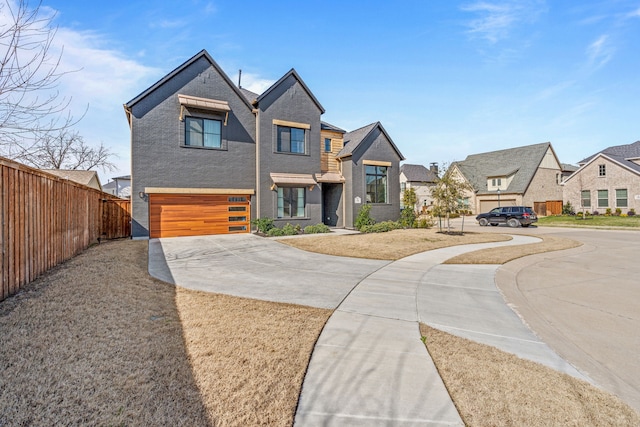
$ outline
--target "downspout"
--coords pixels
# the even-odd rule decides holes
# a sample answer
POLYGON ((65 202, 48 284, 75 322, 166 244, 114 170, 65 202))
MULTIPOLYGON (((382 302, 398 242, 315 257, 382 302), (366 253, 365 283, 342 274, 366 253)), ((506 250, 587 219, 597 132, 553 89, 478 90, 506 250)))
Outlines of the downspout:
POLYGON ((261 193, 260 188, 260 112, 257 108, 252 110, 256 117, 256 171, 255 169, 256 177, 256 195, 255 199, 256 205, 256 219, 260 219, 260 197, 261 193))
MULTIPOLYGON (((346 229, 347 228, 346 223, 346 189, 346 179, 342 183, 342 195, 341 193, 342 208, 343 212, 342 213, 343 223, 342 228, 346 229)), ((344 178, 342 167, 342 160, 337 158, 336 159, 338 162, 339 169, 340 175, 344 178)))

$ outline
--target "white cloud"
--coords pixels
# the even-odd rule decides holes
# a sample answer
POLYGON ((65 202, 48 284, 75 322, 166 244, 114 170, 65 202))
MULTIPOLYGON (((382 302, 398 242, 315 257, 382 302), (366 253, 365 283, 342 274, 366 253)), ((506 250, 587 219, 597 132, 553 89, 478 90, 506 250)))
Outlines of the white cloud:
POLYGON ((461 10, 472 13, 479 16, 467 23, 469 33, 487 40, 493 44, 508 37, 515 26, 521 23, 531 22, 535 20, 540 13, 546 10, 543 1, 510 0, 497 2, 479 1, 461 7, 461 10))
MULTIPOLYGON (((275 83, 275 80, 271 80, 262 78, 256 74, 242 72, 241 84, 242 88, 246 89, 257 94, 261 94, 272 85, 275 83)), ((238 72, 231 78, 234 83, 238 83, 238 72)))
POLYGON ((601 35, 600 37, 588 46, 586 51, 588 58, 590 66, 597 68, 603 66, 612 59, 615 49, 610 43, 608 35, 601 35))
POLYGON ((630 18, 640 18, 640 6, 639 8, 627 14, 627 17, 630 18))

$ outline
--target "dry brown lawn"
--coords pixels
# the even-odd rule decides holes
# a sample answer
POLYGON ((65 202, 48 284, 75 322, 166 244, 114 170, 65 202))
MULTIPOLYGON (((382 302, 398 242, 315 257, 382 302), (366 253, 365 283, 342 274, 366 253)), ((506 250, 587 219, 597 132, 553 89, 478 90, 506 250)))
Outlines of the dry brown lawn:
POLYGON ((546 235, 535 236, 541 238, 541 242, 529 244, 508 246, 489 249, 485 249, 462 254, 445 261, 445 264, 502 264, 526 256, 541 253, 563 250, 577 247, 583 245, 580 242, 570 239, 546 235))
POLYGON ((420 329, 429 352, 464 422, 469 426, 640 426, 640 416, 634 410, 611 394, 596 388, 585 382, 536 363, 521 359, 514 355, 443 332, 421 324, 420 329))
POLYGON ((47 425, 199 425, 291 425, 302 381, 314 343, 329 315, 330 311, 285 304, 271 303, 184 290, 151 278, 147 273, 147 242, 126 240, 100 244, 47 273, 19 294, 0 303, 0 426, 47 425))
POLYGON ((395 230, 384 233, 356 234, 346 235, 323 235, 293 239, 281 239, 280 242, 307 251, 333 255, 385 260, 395 260, 418 253, 439 248, 464 244, 493 242, 510 240, 512 238, 502 234, 480 233, 467 232, 462 235, 438 233, 435 229, 409 229, 407 230, 395 230))

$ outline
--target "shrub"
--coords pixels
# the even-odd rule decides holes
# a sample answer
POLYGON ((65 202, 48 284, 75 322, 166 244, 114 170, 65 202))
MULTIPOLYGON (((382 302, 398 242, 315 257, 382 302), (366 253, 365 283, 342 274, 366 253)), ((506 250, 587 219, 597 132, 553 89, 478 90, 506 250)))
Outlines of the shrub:
POLYGON ((329 227, 325 224, 319 223, 320 224, 310 225, 305 227, 304 229, 304 233, 307 234, 311 234, 328 233, 331 231, 329 227))
POLYGON ((600 214, 599 213, 597 210, 594 210, 592 213, 592 215, 596 216, 600 214))
POLYGON ((267 234, 270 230, 274 228, 274 220, 271 218, 266 217, 262 218, 258 218, 251 221, 252 225, 256 226, 257 231, 260 232, 267 234))
POLYGON ((452 212, 449 214, 449 218, 452 219, 458 218, 460 217, 460 213, 456 212, 452 212))
POLYGON ((612 213, 611 208, 606 208, 605 215, 606 216, 611 216, 612 213))
POLYGON ((628 216, 633 216, 637 213, 635 213, 635 209, 631 208, 633 209, 630 209, 627 213, 628 216))
POLYGON ((614 215, 616 216, 620 216, 622 213, 621 209, 620 208, 616 208, 615 211, 614 215))
POLYGON ((575 211, 573 207, 569 201, 567 201, 567 203, 563 205, 562 210, 562 215, 575 215, 575 211))
POLYGON ((392 230, 399 229, 403 228, 399 222, 393 221, 382 221, 384 222, 377 223, 370 225, 364 226, 360 231, 364 233, 376 233, 387 232, 392 230))
POLYGON ((288 236, 291 235, 297 235, 299 230, 301 229, 300 226, 294 226, 289 223, 287 223, 282 229, 284 235, 288 236))
POLYGON ((417 228, 430 228, 434 226, 435 222, 432 217, 428 217, 430 218, 421 218, 417 220, 417 228))
POLYGON ((400 223, 404 228, 414 228, 416 225, 416 215, 414 210, 412 206, 407 206, 401 210, 400 223))
POLYGON ((284 229, 282 229, 275 227, 270 229, 269 230, 266 234, 268 235, 266 236, 273 237, 284 236, 285 234, 283 230, 284 229))
POLYGON ((354 226, 357 230, 362 231, 362 228, 368 226, 375 224, 375 220, 370 216, 371 204, 364 204, 360 209, 356 218, 354 226))

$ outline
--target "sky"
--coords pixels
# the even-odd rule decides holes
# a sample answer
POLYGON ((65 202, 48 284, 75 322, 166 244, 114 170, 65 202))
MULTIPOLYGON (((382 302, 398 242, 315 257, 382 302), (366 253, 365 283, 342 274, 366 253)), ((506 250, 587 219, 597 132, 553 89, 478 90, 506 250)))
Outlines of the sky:
POLYGON ((51 16, 57 28, 52 51, 62 52, 61 69, 70 72, 63 77, 57 90, 71 100, 72 114, 83 117, 75 127, 90 145, 102 143, 115 153, 116 171, 98 171, 102 182, 130 172, 130 135, 123 105, 204 48, 235 83, 242 69, 242 87, 260 93, 294 67, 326 111, 321 119, 349 131, 379 120, 409 163, 428 165, 432 162, 447 164, 473 154, 550 141, 560 161, 573 164, 607 147, 640 141, 640 0, 576 1, 471 0, 467 1, 424 0, 382 1, 268 1, 260 0, 106 1, 42 0, 41 13, 51 16))

